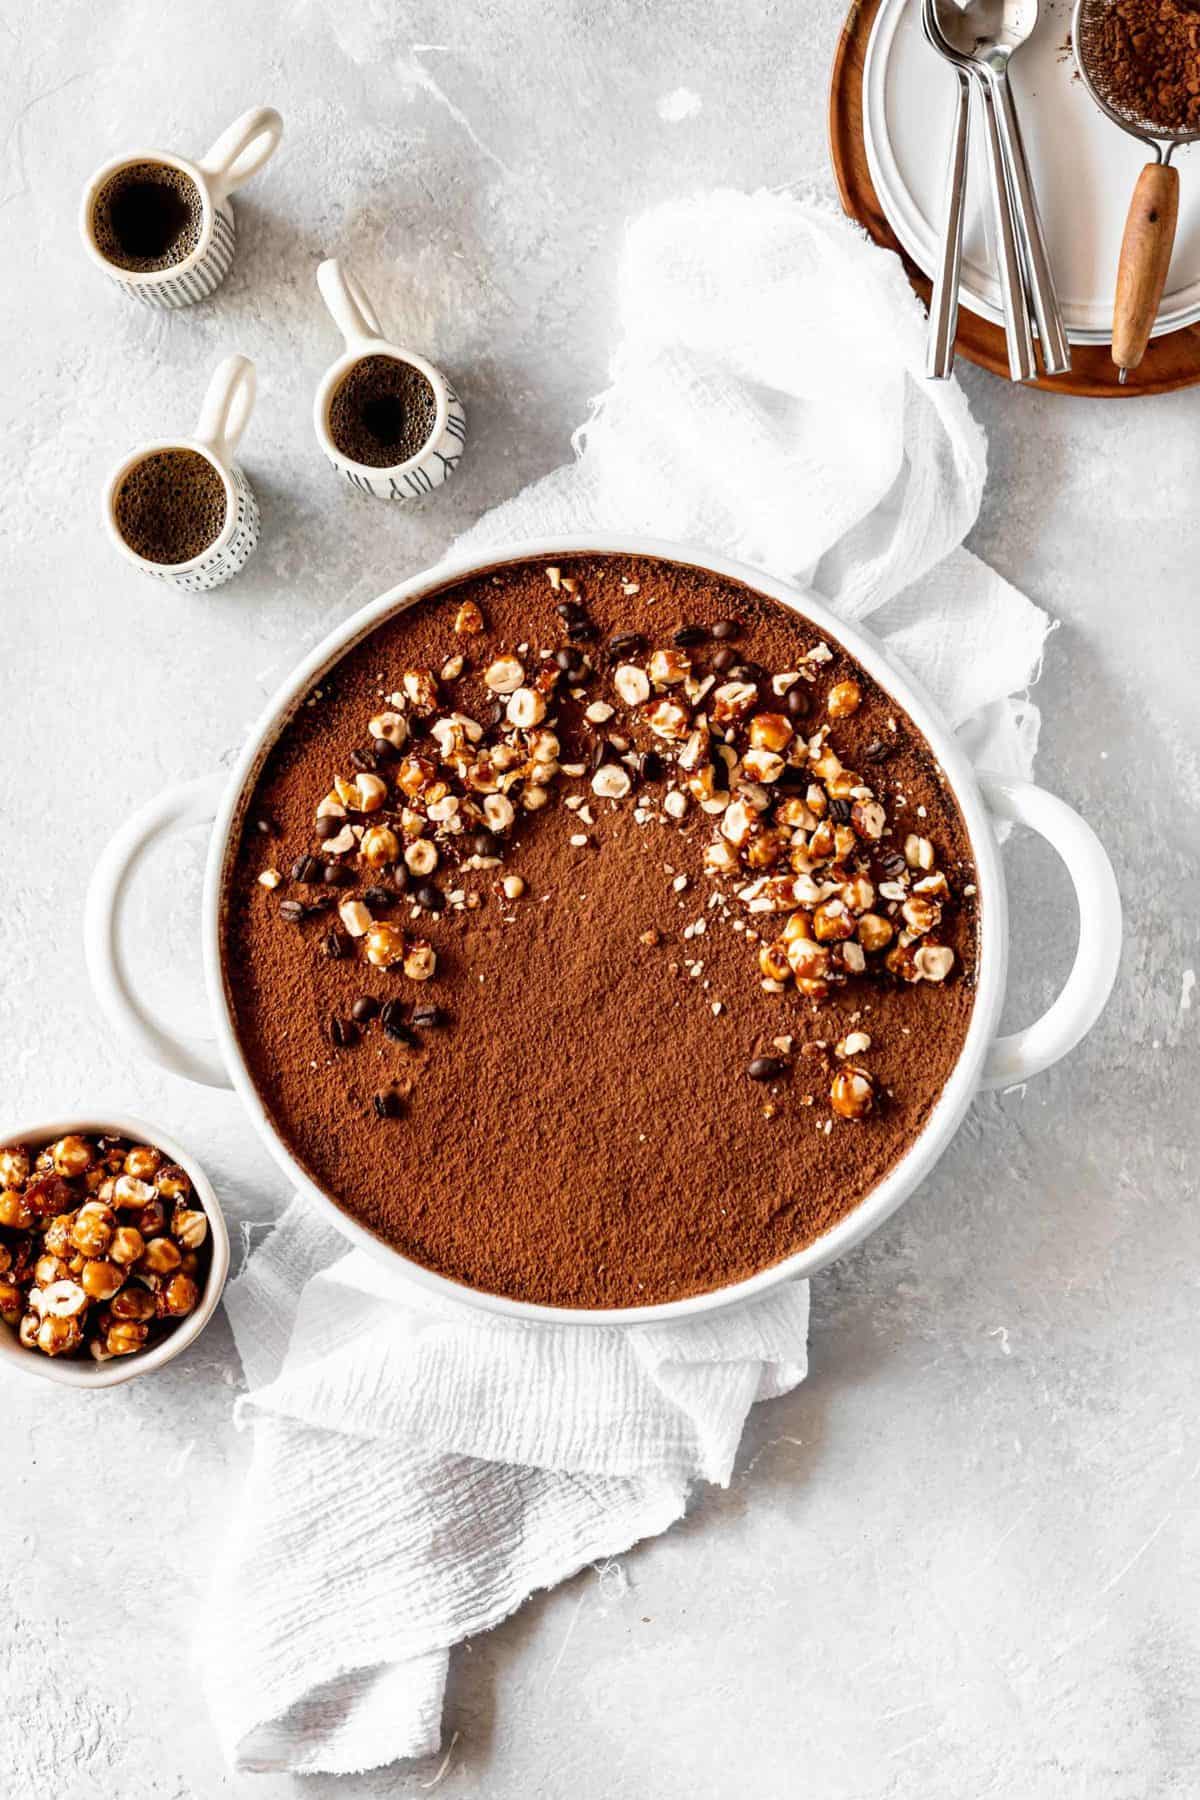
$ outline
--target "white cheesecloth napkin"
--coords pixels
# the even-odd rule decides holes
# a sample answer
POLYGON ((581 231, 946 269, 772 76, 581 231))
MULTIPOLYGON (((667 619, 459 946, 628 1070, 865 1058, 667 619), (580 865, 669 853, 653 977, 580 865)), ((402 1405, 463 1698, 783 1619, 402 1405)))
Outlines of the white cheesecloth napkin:
MULTIPOLYGON (((626 1329, 506 1324, 463 1305, 440 1305, 358 1252, 297 1198, 225 1295, 249 1387, 236 1412, 255 1439, 246 1490, 232 1516, 206 1629, 205 1680, 228 1757, 240 1769, 350 1772, 436 1751, 450 1648, 509 1615, 529 1594, 666 1527, 681 1515, 694 1481, 728 1482, 748 1407, 796 1385, 806 1373, 807 1284, 788 1283, 749 1306, 708 1319, 626 1329)), ((455 549, 585 530, 647 533, 706 546, 810 585, 844 617, 865 621, 934 696, 977 760, 1019 774, 1031 768, 1039 716, 1023 692, 1036 677, 1047 617, 960 546, 979 509, 986 447, 958 385, 924 380, 924 316, 900 268, 821 197, 720 191, 653 209, 629 229, 619 274, 620 327, 610 386, 577 436, 576 459, 485 517, 455 549)))

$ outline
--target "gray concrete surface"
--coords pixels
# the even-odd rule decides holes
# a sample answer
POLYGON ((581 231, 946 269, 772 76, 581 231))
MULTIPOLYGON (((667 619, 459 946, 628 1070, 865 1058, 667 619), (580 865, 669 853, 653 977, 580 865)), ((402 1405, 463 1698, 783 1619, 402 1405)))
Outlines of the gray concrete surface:
MULTIPOLYGON (((638 0, 467 0, 447 11, 396 0, 295 0, 284 6, 65 0, 57 8, 3 8, 3 591, 4 897, 0 909, 0 1008, 5 1122, 87 1104, 133 1107, 199 1148, 244 1233, 279 1210, 283 1185, 231 1099, 157 1076, 114 1041, 92 1007, 80 951, 79 907, 93 859, 116 821, 165 783, 222 764, 299 650, 376 591, 429 562, 480 511, 556 463, 604 376, 621 224, 650 201, 712 183, 782 184, 825 173, 824 104, 839 4, 651 7, 638 0), (240 260, 215 303, 161 318, 122 302, 85 263, 74 236, 78 192, 92 165, 139 142, 199 152, 241 108, 266 100, 286 114, 284 147, 240 205, 240 260), (126 445, 191 423, 210 366, 235 347, 258 359, 261 395, 244 456, 264 506, 264 547, 250 573, 209 599, 172 598, 117 562, 97 528, 100 478, 126 445), (312 289, 318 258, 347 255, 396 329, 459 377, 475 433, 463 475, 422 514, 376 507, 336 486, 309 435, 310 389, 337 347, 312 289)), ((446 1723, 457 1739, 439 1788, 450 1800, 526 1795, 784 1800, 1159 1800, 1200 1790, 1196 1217, 1197 944, 1200 395, 1121 405, 1048 398, 967 371, 963 379, 991 437, 992 475, 973 546, 1060 618, 1043 681, 1042 779, 1084 809, 1113 849, 1128 906, 1128 944, 1115 1004, 1085 1049, 1025 1091, 980 1102, 934 1178, 874 1241, 816 1283, 812 1378, 791 1398, 755 1412, 733 1488, 700 1494, 685 1526, 544 1598, 457 1658, 446 1723)), ((0 1386, 0 1791, 44 1800, 370 1797, 428 1792, 438 1764, 338 1781, 228 1776, 200 1702, 187 1640, 246 1448, 229 1426, 237 1362, 222 1320, 192 1355, 154 1382, 95 1398, 7 1380, 0 1386)), ((1011 848, 1017 942, 1014 1022, 1048 997, 1072 953, 1074 911, 1051 857, 1020 842, 1011 848)), ((156 948, 156 980, 181 1018, 201 1016, 192 913, 203 843, 182 843, 138 901, 156 948)))

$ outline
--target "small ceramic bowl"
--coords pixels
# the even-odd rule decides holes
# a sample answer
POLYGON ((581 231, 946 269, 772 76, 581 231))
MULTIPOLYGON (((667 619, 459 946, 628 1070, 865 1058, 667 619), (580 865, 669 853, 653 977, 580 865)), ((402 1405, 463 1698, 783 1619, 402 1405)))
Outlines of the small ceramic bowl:
POLYGON ((39 1148, 72 1132, 92 1136, 108 1133, 155 1146, 186 1171, 209 1222, 210 1259, 204 1286, 197 1306, 161 1340, 145 1350, 103 1362, 77 1356, 53 1358, 21 1346, 14 1329, 0 1322, 0 1367, 78 1388, 108 1388, 157 1371, 189 1347, 199 1336, 217 1309, 228 1272, 230 1256, 228 1230, 213 1186, 193 1156, 160 1130, 134 1118, 105 1115, 30 1124, 0 1131, 0 1146, 20 1143, 39 1148))

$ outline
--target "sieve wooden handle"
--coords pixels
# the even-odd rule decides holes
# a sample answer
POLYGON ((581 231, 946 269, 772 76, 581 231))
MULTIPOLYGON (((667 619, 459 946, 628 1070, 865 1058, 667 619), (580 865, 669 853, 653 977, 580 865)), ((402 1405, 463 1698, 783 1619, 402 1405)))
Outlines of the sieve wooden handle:
POLYGON ((1155 162, 1143 168, 1135 187, 1125 225, 1118 268, 1112 332, 1112 357, 1124 380, 1126 371, 1137 367, 1143 359, 1165 286, 1176 230, 1179 199, 1179 176, 1175 167, 1155 162))

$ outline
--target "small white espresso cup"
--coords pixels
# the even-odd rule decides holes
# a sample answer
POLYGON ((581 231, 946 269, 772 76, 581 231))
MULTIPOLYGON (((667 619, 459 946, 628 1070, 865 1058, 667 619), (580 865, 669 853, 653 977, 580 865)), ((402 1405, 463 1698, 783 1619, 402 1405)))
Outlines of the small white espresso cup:
POLYGON ((466 439, 466 412, 444 374, 420 355, 387 340, 371 303, 358 280, 334 258, 321 263, 316 274, 320 293, 345 342, 345 352, 328 368, 315 393, 314 426, 318 441, 334 469, 362 492, 391 500, 406 501, 419 499, 440 486, 459 466, 466 439), (357 363, 368 357, 389 357, 418 370, 432 388, 437 414, 425 443, 408 460, 387 468, 354 461, 340 452, 329 431, 329 410, 339 386, 357 363))
POLYGON ((218 366, 210 381, 192 437, 160 440, 143 445, 121 462, 105 487, 104 522, 114 546, 135 566, 156 579, 190 591, 215 589, 240 571, 258 545, 260 508, 248 481, 233 457, 253 408, 256 389, 255 366, 245 355, 232 354, 218 366), (193 451, 208 461, 220 476, 225 492, 225 519, 220 533, 194 559, 176 564, 157 563, 138 554, 124 538, 117 523, 116 500, 123 481, 148 456, 171 450, 193 451))
POLYGON ((282 132, 281 116, 272 108, 249 109, 218 138, 204 157, 194 163, 174 154, 153 150, 122 155, 109 161, 92 176, 84 191, 80 222, 84 245, 90 256, 117 285, 139 302, 157 307, 178 308, 208 297, 219 285, 231 267, 235 245, 235 227, 230 195, 266 163, 279 143, 282 132), (180 172, 196 187, 203 212, 197 242, 184 259, 161 270, 127 269, 105 255, 96 238, 95 205, 107 183, 123 169, 143 164, 158 165, 180 172))

